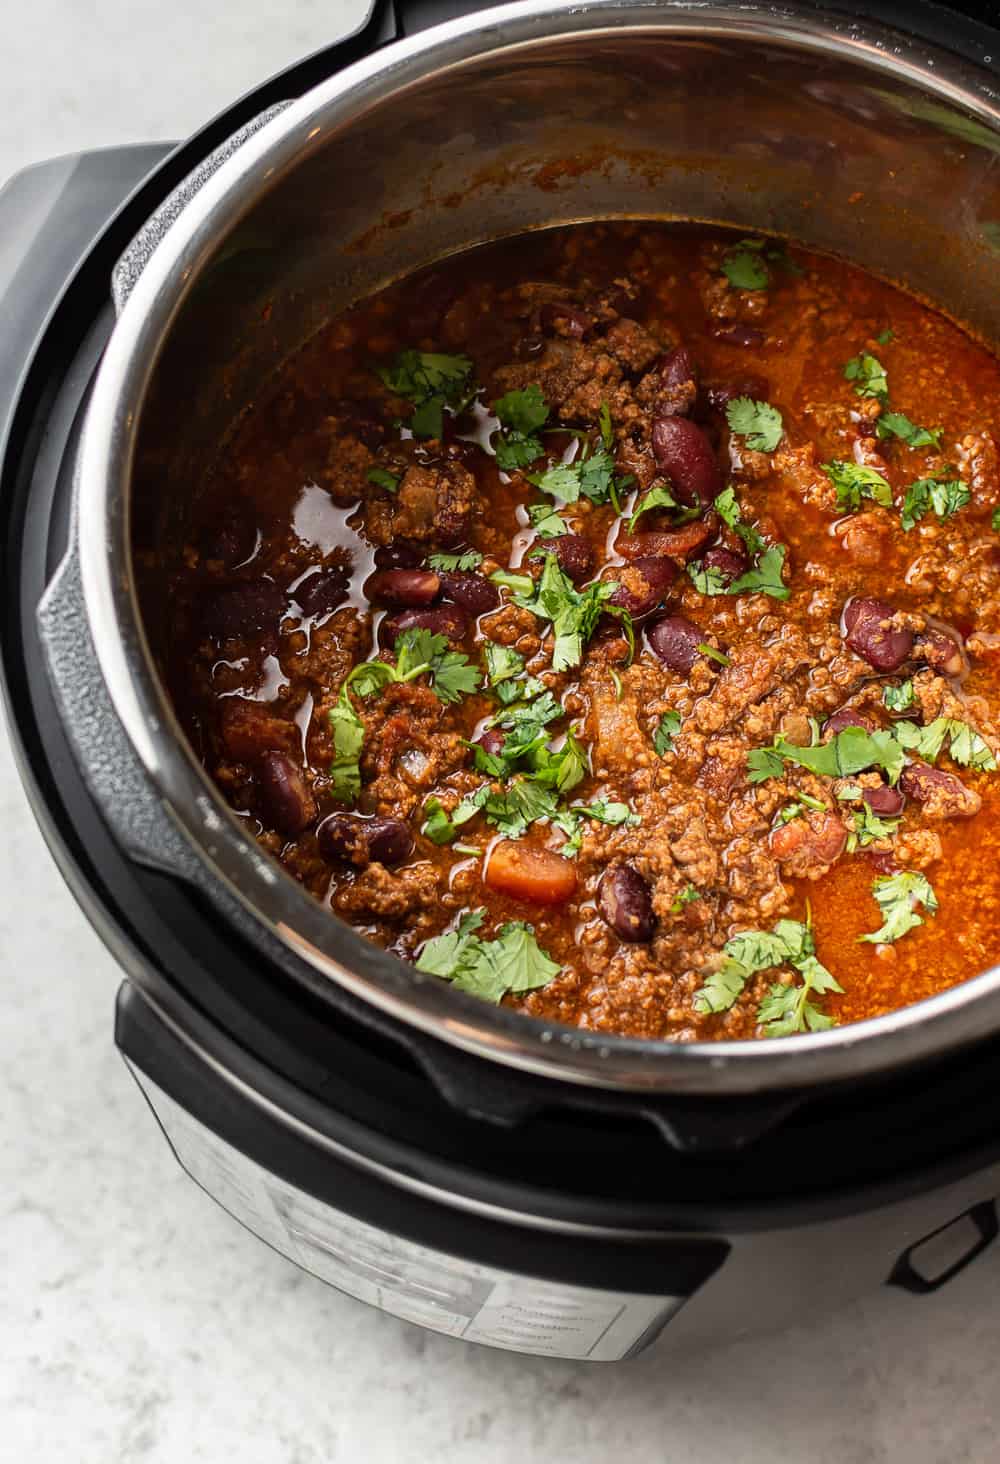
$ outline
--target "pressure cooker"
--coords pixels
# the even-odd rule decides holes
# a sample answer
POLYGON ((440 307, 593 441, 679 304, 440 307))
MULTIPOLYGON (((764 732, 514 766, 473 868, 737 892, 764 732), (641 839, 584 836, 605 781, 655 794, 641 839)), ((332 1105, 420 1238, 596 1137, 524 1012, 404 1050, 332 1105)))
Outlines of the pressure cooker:
POLYGON ((403 273, 485 240, 562 223, 604 218, 695 219, 784 234, 898 280, 1000 345, 996 220, 1000 220, 1000 41, 998 5, 881 4, 861 19, 842 5, 534 0, 471 13, 421 0, 394 11, 380 0, 357 33, 266 82, 177 148, 126 147, 44 163, 14 178, 0 195, 0 504, 4 607, 0 636, 8 722, 27 793, 64 877, 122 969, 114 1038, 180 1164, 235 1219, 299 1265, 348 1294, 434 1331, 527 1353, 612 1362, 657 1345, 705 1343, 799 1320, 884 1283, 921 1295, 935 1291, 997 1239, 1000 1151, 1000 968, 904 1011, 828 1033, 751 1043, 659 1044, 563 1028, 457 994, 349 930, 262 853, 226 809, 178 730, 155 668, 135 593, 132 551, 270 373, 332 314, 403 273))

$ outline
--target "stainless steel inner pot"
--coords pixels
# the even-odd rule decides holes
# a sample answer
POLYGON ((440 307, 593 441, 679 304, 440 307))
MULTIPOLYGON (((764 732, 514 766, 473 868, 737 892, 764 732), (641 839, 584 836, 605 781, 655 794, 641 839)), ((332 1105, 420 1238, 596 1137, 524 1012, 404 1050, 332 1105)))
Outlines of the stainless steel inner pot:
MULTIPOLYGON (((178 729, 154 666, 157 626, 144 623, 131 559, 133 534, 145 544, 183 531, 185 510, 223 433, 284 359, 332 313, 403 273, 490 238, 577 221, 637 217, 696 219, 788 234, 815 248, 837 252, 932 299, 995 344, 1000 338, 1000 104, 992 75, 881 27, 818 16, 804 5, 557 3, 528 0, 437 28, 358 63, 302 97, 240 147, 179 214, 128 297, 101 369, 86 421, 78 481, 79 558, 89 626, 113 705, 141 767, 215 889, 237 895, 262 930, 296 952, 311 970, 400 1019, 507 1064, 584 1083, 632 1088, 724 1092, 811 1084, 886 1068, 984 1035, 1000 1025, 1000 969, 890 1016, 823 1034, 751 1043, 673 1045, 621 1039, 557 1027, 465 998, 370 945, 314 901, 249 839, 206 777, 178 729)), ((137 852, 171 865, 169 850, 137 852)))

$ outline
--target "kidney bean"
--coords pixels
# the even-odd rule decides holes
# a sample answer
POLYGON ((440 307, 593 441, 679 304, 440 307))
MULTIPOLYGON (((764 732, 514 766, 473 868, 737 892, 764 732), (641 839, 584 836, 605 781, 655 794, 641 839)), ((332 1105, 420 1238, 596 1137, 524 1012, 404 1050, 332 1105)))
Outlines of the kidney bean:
POLYGON ((395 607, 416 608, 429 606, 438 598, 442 587, 441 577, 434 571, 428 570, 399 568, 375 571, 364 584, 363 591, 369 602, 395 607))
POLYGON ((278 831, 288 837, 296 837, 315 820, 317 811, 315 799, 302 769, 280 752, 267 752, 260 760, 258 767, 258 785, 265 821, 278 831))
POLYGON ((538 315, 540 329, 554 331, 559 334, 576 339, 582 339, 595 325, 595 318, 579 306, 566 302, 554 303, 550 302, 541 306, 538 315))
POLYGON ((665 667, 680 674, 688 674, 701 654, 697 647, 705 640, 703 632, 689 620, 679 615, 670 615, 658 619, 648 626, 645 633, 648 644, 665 667))
POLYGON ((350 579, 347 569, 340 565, 334 565, 320 570, 301 583, 291 592, 304 615, 312 617, 329 614, 345 601, 348 595, 350 579))
POLYGON ((704 566, 717 570, 721 576, 724 584, 728 586, 748 570, 749 564, 746 556, 734 550, 719 546, 708 550, 704 557, 704 566))
POLYGON ((723 409, 735 398, 745 396, 757 400, 766 400, 769 390, 769 382, 761 375, 750 375, 731 381, 707 383, 704 389, 705 401, 710 408, 719 410, 723 409))
POLYGON ((522 841, 502 840, 494 846, 483 876, 486 887, 516 899, 544 905, 564 904, 574 893, 578 881, 574 864, 551 851, 535 848, 522 841))
POLYGON ((896 627, 890 623, 896 612, 892 606, 875 598, 857 597, 848 602, 843 616, 847 644, 876 670, 882 672, 893 672, 909 657, 913 647, 914 637, 910 630, 896 627))
POLYGON ((249 636, 276 629, 286 605, 286 594, 271 580, 260 578, 226 586, 212 592, 204 602, 204 623, 207 633, 217 641, 240 636, 249 636))
POLYGON ((652 939, 656 924, 649 887, 644 879, 631 865, 623 864, 605 872, 600 882, 597 897, 598 910, 604 920, 621 940, 632 943, 647 943, 652 939))
POLYGON ((484 575, 473 573, 444 571, 439 575, 444 595, 474 616, 479 616, 497 608, 501 602, 498 588, 484 575))
POLYGON ((336 813, 326 818, 316 831, 320 851, 325 858, 362 867, 373 861, 389 867, 395 867, 405 862, 412 852, 414 840, 409 826, 402 820, 389 817, 364 817, 356 814, 336 813))
POLYGON ((902 812, 905 805, 905 795, 897 788, 883 785, 879 787, 864 789, 862 795, 864 801, 871 809, 873 813, 882 817, 896 817, 902 812))
POLYGON ((685 417, 667 416, 654 419, 651 436, 653 453, 659 468, 669 476, 678 500, 690 506, 712 503, 723 487, 723 479, 712 445, 702 429, 685 417))
POLYGON ((765 337, 763 332, 756 328, 740 324, 733 324, 714 326, 711 332, 713 338, 724 343, 739 347, 750 348, 762 345, 765 337))
POLYGON ((824 734, 835 735, 849 727, 858 727, 868 732, 875 731, 875 723, 870 719, 850 708, 840 708, 833 712, 826 721, 823 728, 824 734))
POLYGON ((425 555, 421 547, 403 538, 386 545, 379 546, 375 549, 373 558, 375 569, 415 568, 422 567, 425 555))
POLYGON ((201 551, 204 559, 221 562, 224 568, 233 569, 251 558, 257 545, 258 532, 247 505, 231 508, 225 515, 206 526, 201 536, 201 551))
POLYGON ((924 661, 934 670, 944 676, 953 678, 961 676, 968 668, 963 646, 957 633, 953 635, 943 630, 928 629, 917 638, 915 649, 916 657, 924 661))
POLYGON ((863 855, 878 874, 885 875, 891 875, 899 870, 891 851, 879 851, 871 848, 862 851, 863 855))
POLYGON ((978 813, 982 803, 980 795, 968 787, 953 773, 935 768, 921 762, 912 762, 902 769, 899 785, 904 793, 922 805, 926 816, 933 818, 969 818, 978 813))
POLYGON ((454 643, 462 641, 468 632, 468 619, 460 608, 450 605, 443 605, 430 609, 408 609, 385 618, 379 627, 379 643, 391 647, 398 636, 408 629, 425 629, 435 634, 441 634, 454 643))
POLYGON ((770 845, 775 858, 786 864, 791 875, 808 878, 813 877, 838 859, 846 846, 847 831, 842 821, 834 813, 826 813, 813 816, 812 820, 797 818, 773 830, 770 837, 770 845))
POLYGON ((586 537, 576 534, 566 534, 556 538, 539 541, 546 552, 554 554, 562 570, 576 585, 589 578, 593 572, 596 557, 594 547, 586 537))
POLYGON ((679 387, 690 381, 696 381, 696 372, 691 354, 685 346, 679 345, 663 356, 654 365, 654 369, 659 375, 664 388, 674 388, 679 387))
POLYGON ((675 580, 678 570, 673 560, 667 558, 645 557, 633 561, 622 568, 614 570, 612 577, 619 580, 619 586, 608 602, 611 606, 619 606, 627 611, 635 622, 652 613, 661 603, 666 592, 675 580))
POLYGON ((500 729, 495 727, 486 730, 475 740, 475 744, 491 755, 498 756, 502 753, 505 742, 505 735, 500 729))
POLYGON ((667 557, 683 562, 694 555, 717 531, 717 517, 713 514, 703 519, 693 521, 674 530, 648 531, 630 535, 622 529, 617 536, 614 547, 616 552, 626 559, 634 562, 639 559, 667 557))

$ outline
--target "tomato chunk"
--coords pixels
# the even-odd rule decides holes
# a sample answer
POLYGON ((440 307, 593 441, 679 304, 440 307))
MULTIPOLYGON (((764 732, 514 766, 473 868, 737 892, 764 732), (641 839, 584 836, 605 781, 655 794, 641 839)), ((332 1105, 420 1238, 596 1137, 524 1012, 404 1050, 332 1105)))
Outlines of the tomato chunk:
POLYGON ((504 840, 494 847, 483 876, 488 888, 513 898, 545 905, 562 904, 571 897, 576 888, 577 878, 573 864, 552 851, 535 848, 521 841, 504 840))

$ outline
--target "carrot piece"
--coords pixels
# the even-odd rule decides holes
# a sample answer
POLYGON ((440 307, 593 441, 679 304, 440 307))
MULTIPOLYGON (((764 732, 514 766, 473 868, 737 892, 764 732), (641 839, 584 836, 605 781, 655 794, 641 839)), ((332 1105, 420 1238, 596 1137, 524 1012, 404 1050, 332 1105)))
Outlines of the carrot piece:
POLYGON ((576 870, 569 861, 550 851, 535 848, 521 841, 502 841, 494 847, 483 876, 487 888, 514 898, 544 905, 562 904, 574 894, 577 881, 576 870))

